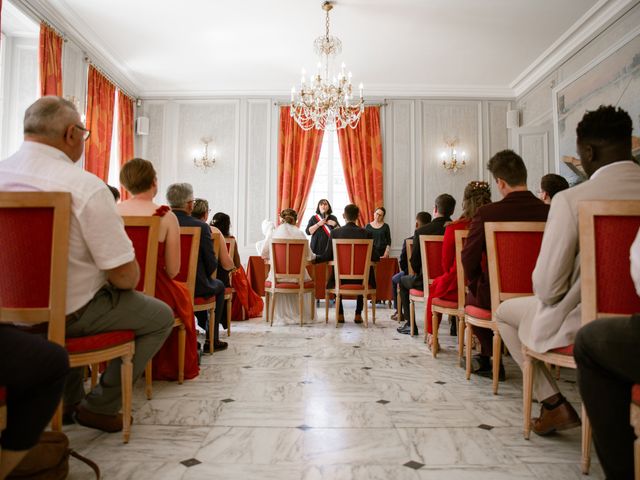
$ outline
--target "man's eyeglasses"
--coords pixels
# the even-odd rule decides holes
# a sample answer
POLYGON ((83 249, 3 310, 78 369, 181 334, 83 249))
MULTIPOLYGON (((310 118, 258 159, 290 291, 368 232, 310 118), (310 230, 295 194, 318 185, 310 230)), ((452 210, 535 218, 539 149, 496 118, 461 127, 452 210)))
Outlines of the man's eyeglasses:
POLYGON ((89 130, 84 127, 80 125, 73 125, 77 128, 83 131, 83 140, 87 141, 86 140, 90 137, 90 130, 89 130))

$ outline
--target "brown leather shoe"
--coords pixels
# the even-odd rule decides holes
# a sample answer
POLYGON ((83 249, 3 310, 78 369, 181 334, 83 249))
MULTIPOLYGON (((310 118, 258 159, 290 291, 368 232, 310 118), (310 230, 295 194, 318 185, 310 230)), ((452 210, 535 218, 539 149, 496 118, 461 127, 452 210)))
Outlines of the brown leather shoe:
POLYGON ((363 320, 361 314, 355 314, 354 319, 354 323, 359 324, 363 323, 363 320))
POLYGON ((344 323, 344 315, 342 314, 338 314, 337 321, 337 323, 344 323))
POLYGON ((122 431, 123 427, 123 423, 122 414, 119 413, 114 415, 110 415, 100 414, 92 412, 81 405, 76 409, 76 419, 78 423, 84 426, 100 430, 110 433, 122 431))
POLYGON ((544 436, 548 435, 556 431, 561 431, 580 426, 581 421, 577 413, 570 403, 566 399, 552 408, 549 408, 542 402, 540 416, 532 419, 532 429, 537 435, 544 436))

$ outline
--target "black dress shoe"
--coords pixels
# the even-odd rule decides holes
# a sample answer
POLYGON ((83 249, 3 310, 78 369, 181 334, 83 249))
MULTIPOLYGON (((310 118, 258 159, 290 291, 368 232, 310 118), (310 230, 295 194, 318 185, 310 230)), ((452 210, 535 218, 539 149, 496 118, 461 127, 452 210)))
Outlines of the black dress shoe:
MULTIPOLYGON (((490 365, 488 369, 481 369, 473 372, 482 377, 489 378, 491 378, 492 380, 493 376, 492 365, 490 365)), ((506 377, 505 371, 504 367, 502 363, 500 363, 499 368, 499 381, 501 382, 505 381, 506 377)))
POLYGON ((410 328, 410 326, 409 322, 405 322, 398 327, 397 326, 397 331, 398 333, 402 333, 402 329, 403 330, 406 328, 410 328))
MULTIPOLYGON (((410 324, 406 324, 406 325, 402 327, 397 329, 398 333, 405 334, 409 335, 411 332, 411 328, 410 324)), ((419 332, 418 333, 417 327, 414 331, 413 335, 416 336, 418 336, 419 332)))
POLYGON ((457 319, 453 319, 451 320, 450 329, 450 335, 453 336, 457 336, 457 319))

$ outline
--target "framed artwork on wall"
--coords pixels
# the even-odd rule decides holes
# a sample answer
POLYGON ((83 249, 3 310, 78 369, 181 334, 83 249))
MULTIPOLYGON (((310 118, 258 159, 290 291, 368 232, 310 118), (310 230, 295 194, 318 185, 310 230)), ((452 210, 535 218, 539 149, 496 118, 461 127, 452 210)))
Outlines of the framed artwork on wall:
POLYGON ((566 178, 572 186, 585 180, 586 176, 579 160, 576 149, 576 128, 586 111, 595 110, 601 105, 613 105, 622 108, 628 112, 633 122, 633 154, 636 161, 640 160, 640 26, 630 32, 582 69, 553 89, 553 109, 554 123, 556 172, 566 178))

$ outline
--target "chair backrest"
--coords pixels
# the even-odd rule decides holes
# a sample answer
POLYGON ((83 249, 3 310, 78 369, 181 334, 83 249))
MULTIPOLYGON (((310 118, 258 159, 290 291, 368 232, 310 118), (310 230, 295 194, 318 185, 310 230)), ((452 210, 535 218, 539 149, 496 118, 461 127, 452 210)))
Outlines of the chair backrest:
POLYGON ((289 281, 296 279, 300 284, 304 283, 305 268, 307 261, 305 253, 308 251, 308 240, 304 239, 273 239, 271 242, 271 266, 274 276, 274 282, 278 283, 279 279, 285 278, 289 281))
POLYGON ((582 323, 585 324, 600 317, 627 316, 640 311, 640 298, 636 293, 630 273, 630 247, 640 227, 640 201, 619 201, 599 201, 579 202, 579 224, 581 287, 581 301, 582 323))
POLYGON ((469 234, 469 230, 455 230, 455 246, 456 268, 458 295, 458 308, 461 309, 465 306, 466 290, 466 279, 463 266, 462 268, 462 251, 465 245, 466 240, 469 234))
POLYGON ((71 194, 67 192, 0 192, 0 223, 2 230, 0 237, 0 322, 35 324, 49 322, 48 331, 49 340, 64 346, 65 330, 65 317, 71 200, 71 194))
POLYGON ((133 244, 136 258, 140 269, 140 279, 135 289, 153 297, 155 294, 156 274, 157 270, 158 252, 159 232, 161 217, 157 216, 124 216, 123 218, 126 232, 133 244))
POLYGON ((532 276, 540 250, 545 226, 545 222, 485 222, 485 234, 487 249, 487 258, 491 295, 491 308, 494 313, 502 301, 507 299, 533 295, 532 276))
POLYGON ((368 286, 368 281, 371 262, 371 256, 373 245, 373 240, 369 239, 333 239, 332 243, 334 263, 334 275, 337 289, 343 280, 359 280, 364 286, 368 286))
POLYGON ((422 268, 423 284, 423 290, 428 296, 429 286, 437 276, 442 275, 442 249, 444 236, 432 235, 419 235, 422 268))
POLYGON ((406 247, 405 250, 406 250, 407 260, 408 272, 405 273, 409 275, 414 275, 415 273, 411 265, 410 261, 413 249, 413 238, 409 238, 405 240, 406 247))
MULTIPOLYGON (((220 248, 221 248, 219 236, 218 234, 213 234, 211 235, 212 239, 213 249, 215 255, 219 263, 220 255, 220 248)), ((210 278, 216 279, 217 277, 217 267, 212 274, 210 278)))
POLYGON ((201 229, 198 227, 180 227, 180 269, 174 280, 185 283, 192 299, 194 297, 197 266, 201 229))

